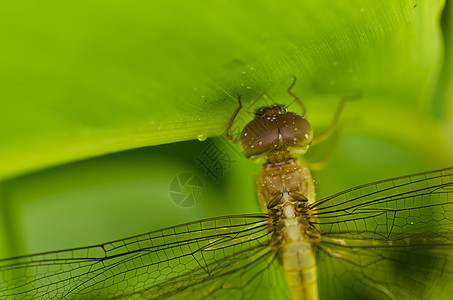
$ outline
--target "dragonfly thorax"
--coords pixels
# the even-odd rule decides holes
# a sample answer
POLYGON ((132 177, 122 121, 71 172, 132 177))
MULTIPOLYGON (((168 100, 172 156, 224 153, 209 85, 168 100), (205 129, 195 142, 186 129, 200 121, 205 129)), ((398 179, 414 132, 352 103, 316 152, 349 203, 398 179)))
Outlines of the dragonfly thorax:
POLYGON ((310 172, 306 166, 302 166, 298 159, 292 158, 280 163, 273 163, 269 162, 265 164, 257 178, 257 189, 259 202, 263 212, 267 213, 269 209, 276 207, 281 207, 287 203, 293 203, 297 212, 303 211, 305 206, 314 201, 314 189, 312 185, 311 176, 310 172))

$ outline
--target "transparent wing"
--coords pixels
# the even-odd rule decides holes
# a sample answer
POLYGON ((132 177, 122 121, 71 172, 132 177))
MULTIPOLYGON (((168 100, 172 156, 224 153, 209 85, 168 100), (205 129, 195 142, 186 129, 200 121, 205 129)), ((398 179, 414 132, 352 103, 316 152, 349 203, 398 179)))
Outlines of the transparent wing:
POLYGON ((447 285, 453 278, 453 168, 384 180, 351 189, 321 200, 311 205, 313 216, 312 225, 320 232, 321 236, 317 249, 319 271, 320 293, 325 299, 338 298, 342 294, 350 300, 354 294, 357 298, 368 297, 394 299, 417 298, 421 299, 450 297, 453 289, 447 285))
POLYGON ((271 236, 268 217, 264 215, 246 215, 214 218, 181 225, 96 246, 51 252, 0 260, 0 299, 109 299, 113 298, 142 299, 173 298, 181 299, 181 295, 192 293, 191 299, 215 297, 218 290, 238 291, 243 294, 255 292, 242 288, 256 278, 269 281, 268 266, 275 266, 276 254, 269 246, 271 236))

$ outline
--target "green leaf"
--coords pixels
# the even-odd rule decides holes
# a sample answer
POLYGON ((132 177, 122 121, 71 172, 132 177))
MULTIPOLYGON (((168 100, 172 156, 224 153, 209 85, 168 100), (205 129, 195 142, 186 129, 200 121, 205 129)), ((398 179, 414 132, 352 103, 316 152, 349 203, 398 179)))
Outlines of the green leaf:
MULTIPOLYGON (((374 119, 360 128, 362 132, 375 131, 382 113, 403 114, 419 111, 422 116, 427 116, 432 91, 439 69, 441 46, 437 21, 442 7, 442 1, 417 2, 408 1, 320 1, 316 3, 257 1, 206 1, 201 6, 185 1, 136 1, 127 4, 108 1, 80 1, 74 6, 54 1, 24 4, 7 0, 0 4, 0 25, 4 28, 0 58, 2 87, 0 93, 2 117, 0 122, 0 176, 4 178, 63 163, 127 149, 193 139, 199 136, 215 136, 222 133, 236 104, 237 94, 242 94, 245 103, 250 103, 265 90, 281 102, 291 101, 285 91, 294 74, 299 80, 294 90, 306 102, 313 123, 331 115, 316 104, 333 105, 332 101, 350 93, 363 92, 364 98, 351 110, 354 116, 364 118, 362 108, 373 107, 374 113, 365 117, 374 119)), ((419 122, 405 117, 394 135, 413 145, 421 142, 403 134, 419 122)), ((395 123, 378 130, 383 136, 395 130, 395 123)), ((423 117, 423 126, 429 128, 437 126, 429 118, 423 117)), ((440 141, 435 136, 436 150, 440 141)))
MULTIPOLYGON (((302 99, 317 134, 327 127, 341 98, 361 92, 361 100, 348 103, 341 117, 339 144, 326 143, 310 150, 306 160, 318 161, 333 147, 333 156, 325 169, 315 172, 319 198, 368 181, 448 166, 453 162, 451 80, 452 51, 444 50, 439 22, 444 2, 438 1, 340 1, 206 1, 198 5, 188 1, 79 1, 72 3, 46 0, 27 4, 5 0, 0 5, 1 44, 0 49, 0 149, 0 195, 3 226, 1 256, 80 246, 97 243, 210 216, 257 212, 253 176, 261 167, 241 157, 238 147, 231 148, 223 139, 217 140, 233 163, 216 181, 200 162, 213 140, 166 144, 217 136, 223 133, 241 95, 245 108, 235 129, 252 117, 251 112, 266 100, 260 96, 264 91, 277 102, 288 104, 294 100, 285 92, 295 75, 298 81, 293 91, 302 99), (201 203, 188 208, 175 205, 168 194, 172 180, 185 172, 197 174, 205 185, 201 203)), ((443 31, 450 50, 452 27, 450 2, 443 31)), ((300 111, 294 103, 289 109, 300 111)))

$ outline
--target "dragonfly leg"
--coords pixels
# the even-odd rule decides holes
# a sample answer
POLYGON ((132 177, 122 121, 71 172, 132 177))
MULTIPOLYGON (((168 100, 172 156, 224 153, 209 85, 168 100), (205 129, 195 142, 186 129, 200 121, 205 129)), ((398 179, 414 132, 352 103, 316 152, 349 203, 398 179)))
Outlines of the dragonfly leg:
POLYGON ((314 138, 311 146, 314 146, 323 142, 331 137, 326 153, 323 155, 322 159, 316 162, 311 162, 307 163, 308 167, 313 170, 319 170, 324 168, 331 158, 338 143, 340 133, 342 129, 342 125, 338 123, 345 104, 347 101, 351 101, 359 99, 363 94, 359 93, 352 96, 348 96, 343 98, 340 102, 338 106, 334 116, 330 124, 326 130, 318 136, 314 138))
POLYGON ((343 97, 338 106, 334 116, 331 122, 325 131, 313 139, 311 146, 314 146, 326 140, 334 132, 337 125, 345 104, 347 101, 351 101, 359 99, 362 95, 362 93, 359 93, 352 96, 343 97))
POLYGON ((321 159, 321 160, 314 162, 307 162, 307 165, 309 169, 314 170, 320 170, 324 168, 330 160, 338 143, 339 138, 341 130, 342 130, 342 126, 340 124, 340 128, 337 129, 333 134, 326 151, 321 159))
POLYGON ((298 96, 294 94, 291 90, 294 86, 297 80, 295 76, 293 76, 293 80, 292 84, 288 87, 287 91, 294 100, 299 104, 302 109, 302 116, 304 117, 306 114, 306 108, 305 106, 298 96))
POLYGON ((233 137, 230 133, 230 131, 235 119, 242 108, 241 95, 238 95, 238 106, 230 119, 225 132, 225 135, 227 139, 235 143, 238 143, 239 141, 237 138, 233 137))

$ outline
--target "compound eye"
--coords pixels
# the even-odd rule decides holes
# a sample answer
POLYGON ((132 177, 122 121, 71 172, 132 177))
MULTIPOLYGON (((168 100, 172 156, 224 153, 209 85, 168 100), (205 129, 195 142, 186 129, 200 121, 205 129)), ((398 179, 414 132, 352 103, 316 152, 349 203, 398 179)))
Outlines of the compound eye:
POLYGON ((309 122, 303 117, 299 115, 294 113, 289 112, 280 116, 279 125, 279 129, 283 139, 286 144, 291 147, 304 147, 310 144, 313 138, 313 130, 309 122))
POLYGON ((277 147, 279 142, 279 130, 278 123, 276 118, 272 116, 261 116, 256 118, 249 123, 247 125, 242 131, 240 139, 240 143, 246 157, 254 156, 262 154, 277 147))

